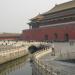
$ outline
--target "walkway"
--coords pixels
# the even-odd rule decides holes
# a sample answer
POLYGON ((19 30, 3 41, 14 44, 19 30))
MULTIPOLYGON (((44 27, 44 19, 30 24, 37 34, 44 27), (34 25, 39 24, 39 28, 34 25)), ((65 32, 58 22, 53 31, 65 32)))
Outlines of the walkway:
MULTIPOLYGON (((50 53, 46 55, 45 55, 42 57, 41 57, 39 61, 44 65, 45 65, 48 70, 50 70, 52 68, 54 72, 58 72, 59 74, 60 75, 75 75, 75 63, 70 63, 58 61, 58 56, 60 52, 61 49, 61 53, 63 56, 64 53, 71 52, 75 52, 75 44, 71 46, 70 45, 69 43, 55 43, 56 56, 51 56, 51 54, 50 53)), ((71 58, 70 55, 69 57, 71 58)), ((74 53, 74 55, 75 55, 75 54, 74 53)), ((74 56, 74 58, 75 58, 75 57, 74 56)))

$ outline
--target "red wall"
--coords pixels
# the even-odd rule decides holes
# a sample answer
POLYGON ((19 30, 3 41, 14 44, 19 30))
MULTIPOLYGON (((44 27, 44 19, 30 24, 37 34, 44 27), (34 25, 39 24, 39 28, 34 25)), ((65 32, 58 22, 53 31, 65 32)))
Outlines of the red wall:
POLYGON ((15 37, 0 37, 0 40, 17 40, 19 38, 15 37))
POLYGON ((29 30, 31 29, 27 30, 24 30, 22 34, 22 39, 25 40, 35 40, 40 41, 41 40, 45 40, 45 37, 44 37, 47 33, 48 37, 48 40, 54 40, 55 38, 54 33, 57 33, 58 37, 57 40, 62 41, 64 41, 64 35, 67 33, 69 35, 69 39, 72 40, 74 40, 75 38, 75 24, 68 24, 68 25, 54 26, 49 27, 45 27, 37 29, 33 29, 29 30))

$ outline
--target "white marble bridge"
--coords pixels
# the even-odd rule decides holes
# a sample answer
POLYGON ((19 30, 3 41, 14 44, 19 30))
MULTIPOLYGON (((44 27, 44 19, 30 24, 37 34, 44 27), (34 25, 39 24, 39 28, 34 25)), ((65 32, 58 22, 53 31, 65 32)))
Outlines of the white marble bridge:
POLYGON ((34 56, 32 67, 33 65, 33 75, 75 75, 75 44, 71 45, 68 43, 54 43, 56 52, 56 55, 55 56, 51 56, 51 51, 50 53, 51 48, 46 50, 42 52, 42 51, 36 54, 34 54, 33 58, 34 56), (62 60, 70 60, 67 62, 62 60), (71 62, 72 59, 72 64, 71 62), (63 61, 60 61, 61 60, 63 61))

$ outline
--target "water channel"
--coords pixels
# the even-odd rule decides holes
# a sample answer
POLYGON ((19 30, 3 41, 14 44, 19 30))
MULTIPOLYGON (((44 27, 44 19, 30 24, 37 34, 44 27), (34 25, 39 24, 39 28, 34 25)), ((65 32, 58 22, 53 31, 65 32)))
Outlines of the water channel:
POLYGON ((5 63, 1 65, 0 66, 0 75, 32 75, 32 70, 31 65, 30 65, 28 56, 24 56, 22 57, 9 62, 5 63))

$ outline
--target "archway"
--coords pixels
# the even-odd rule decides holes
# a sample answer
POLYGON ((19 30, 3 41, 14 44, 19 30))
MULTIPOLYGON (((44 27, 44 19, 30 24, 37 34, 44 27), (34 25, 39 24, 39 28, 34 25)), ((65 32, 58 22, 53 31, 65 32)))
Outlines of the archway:
POLYGON ((69 34, 67 33, 65 34, 64 35, 64 41, 69 41, 69 34))
POLYGON ((48 41, 48 36, 49 35, 45 34, 44 39, 46 41, 48 41))
POLYGON ((34 45, 31 45, 28 49, 30 53, 32 53, 36 52, 38 48, 34 45))
POLYGON ((54 33, 54 41, 57 41, 58 39, 58 34, 56 33, 54 33))

